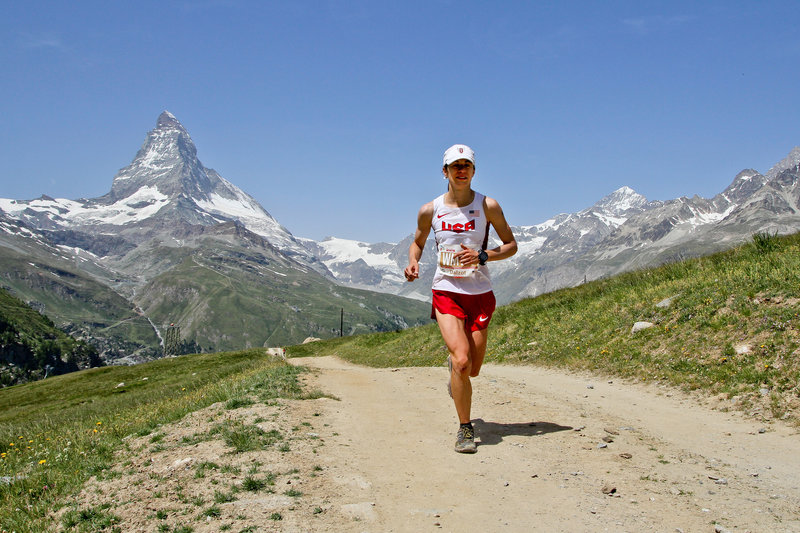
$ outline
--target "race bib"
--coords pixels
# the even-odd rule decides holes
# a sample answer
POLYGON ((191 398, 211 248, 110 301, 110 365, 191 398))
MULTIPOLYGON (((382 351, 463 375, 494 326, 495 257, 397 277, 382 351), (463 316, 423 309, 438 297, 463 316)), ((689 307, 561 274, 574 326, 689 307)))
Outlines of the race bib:
POLYGON ((460 246, 447 246, 441 245, 438 250, 438 266, 443 274, 452 277, 466 277, 472 275, 479 265, 477 264, 466 266, 461 264, 455 254, 463 250, 460 246))

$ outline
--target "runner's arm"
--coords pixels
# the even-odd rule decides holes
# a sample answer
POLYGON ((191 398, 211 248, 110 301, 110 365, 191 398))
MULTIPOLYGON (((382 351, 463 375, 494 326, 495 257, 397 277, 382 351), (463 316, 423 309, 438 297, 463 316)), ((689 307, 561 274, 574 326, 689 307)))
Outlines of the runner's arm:
POLYGON ((414 237, 408 251, 409 261, 408 265, 403 272, 408 282, 412 282, 419 277, 419 259, 420 259, 431 228, 433 213, 433 203, 429 202, 421 207, 418 214, 417 227, 414 237))

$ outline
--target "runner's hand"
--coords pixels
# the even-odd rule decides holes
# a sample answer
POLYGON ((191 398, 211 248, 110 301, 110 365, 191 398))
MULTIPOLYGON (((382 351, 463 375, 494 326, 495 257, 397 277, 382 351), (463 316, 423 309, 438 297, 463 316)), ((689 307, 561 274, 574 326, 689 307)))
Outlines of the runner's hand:
POLYGON ((454 255, 457 257, 462 265, 466 266, 479 263, 479 251, 473 250, 462 244, 461 245, 462 251, 454 255))
POLYGON ((405 268, 404 273, 405 277, 408 282, 412 282, 419 277, 419 263, 411 263, 405 268))

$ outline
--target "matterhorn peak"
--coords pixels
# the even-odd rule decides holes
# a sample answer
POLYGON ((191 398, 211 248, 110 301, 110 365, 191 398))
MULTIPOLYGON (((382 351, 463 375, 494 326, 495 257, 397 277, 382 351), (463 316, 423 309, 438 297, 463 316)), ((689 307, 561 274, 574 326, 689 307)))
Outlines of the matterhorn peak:
POLYGON ((159 116, 157 122, 156 129, 178 129, 187 132, 183 126, 177 118, 173 114, 166 110, 164 110, 159 116))

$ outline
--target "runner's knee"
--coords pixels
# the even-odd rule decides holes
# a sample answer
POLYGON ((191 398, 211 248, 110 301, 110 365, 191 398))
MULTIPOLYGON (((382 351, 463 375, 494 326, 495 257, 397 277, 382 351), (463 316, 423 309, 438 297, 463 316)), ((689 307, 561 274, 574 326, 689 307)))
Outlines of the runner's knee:
POLYGON ((460 375, 468 375, 472 372, 472 367, 471 362, 469 358, 465 356, 461 357, 455 355, 451 357, 451 361, 453 366, 453 370, 460 375))

